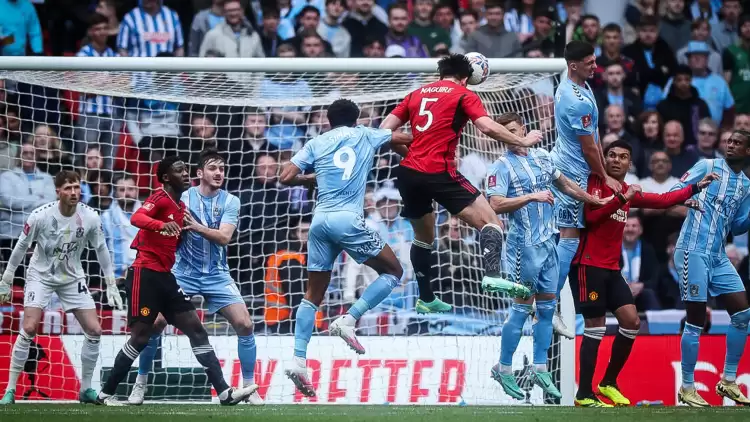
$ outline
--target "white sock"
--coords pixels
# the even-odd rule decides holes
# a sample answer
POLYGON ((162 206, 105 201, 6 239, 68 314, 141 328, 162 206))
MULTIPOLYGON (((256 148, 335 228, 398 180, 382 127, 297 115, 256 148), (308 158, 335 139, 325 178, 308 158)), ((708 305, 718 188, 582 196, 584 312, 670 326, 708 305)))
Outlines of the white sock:
POLYGON ((17 380, 21 373, 29 356, 30 345, 33 338, 33 336, 29 336, 25 331, 20 330, 13 347, 7 387, 6 386, 6 391, 12 390, 16 389, 17 380))
POLYGON ((500 364, 500 372, 503 374, 512 374, 512 366, 508 366, 500 364))
POLYGON ((535 364, 535 370, 538 372, 547 372, 547 365, 545 364, 535 364))
POLYGON ((300 368, 306 369, 306 359, 304 358, 299 357, 295 356, 294 359, 294 361, 297 367, 300 368))
POLYGON ((146 384, 148 380, 148 374, 138 374, 136 379, 136 383, 139 384, 146 384))
POLYGON ((81 353, 82 372, 81 379, 81 392, 91 388, 91 380, 98 360, 100 347, 100 336, 91 336, 84 333, 84 340, 81 353))
POLYGON ((253 379, 244 379, 243 382, 243 387, 247 387, 255 383, 253 379))

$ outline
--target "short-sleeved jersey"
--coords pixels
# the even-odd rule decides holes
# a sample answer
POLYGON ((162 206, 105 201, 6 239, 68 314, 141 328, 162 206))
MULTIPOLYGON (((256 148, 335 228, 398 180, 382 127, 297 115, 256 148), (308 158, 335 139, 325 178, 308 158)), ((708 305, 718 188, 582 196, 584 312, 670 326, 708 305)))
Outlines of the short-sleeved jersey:
MULTIPOLYGON (((537 192, 549 190, 553 182, 559 178, 561 174, 554 166, 548 153, 542 149, 529 149, 526 156, 517 155, 510 151, 496 161, 489 171, 486 183, 488 197, 499 196, 510 198, 515 198, 537 192)), ((510 214, 510 225, 507 237, 508 244, 516 246, 532 246, 540 244, 554 236, 557 232, 555 223, 553 206, 547 203, 533 202, 524 206, 510 214)))
POLYGON ((95 249, 106 242, 101 226, 101 221, 97 212, 86 205, 79 203, 74 214, 69 217, 63 216, 59 209, 59 200, 36 208, 29 216, 18 241, 24 241, 29 243, 37 242, 29 264, 28 277, 46 284, 59 285, 73 283, 85 278, 85 274, 81 264, 81 255, 85 248, 87 243, 95 249))
POLYGON ((683 223, 676 247, 683 250, 718 255, 725 254, 725 242, 730 229, 736 234, 747 230, 748 218, 750 211, 750 181, 743 172, 735 173, 728 165, 724 159, 706 159, 698 162, 688 171, 671 190, 676 190, 699 181, 707 174, 714 172, 719 175, 719 179, 713 182, 699 194, 694 197, 698 201, 703 212, 690 209, 686 218, 683 223), (737 229, 742 226, 746 226, 741 231, 737 229))
POLYGON ((363 213, 366 182, 370 173, 375 153, 382 145, 391 140, 392 134, 391 130, 369 128, 361 125, 356 127, 338 127, 307 142, 303 148, 292 157, 291 162, 303 171, 314 170, 317 182, 318 196, 315 212, 353 211, 359 214, 363 213))
POLYGON ((159 13, 153 16, 140 7, 134 8, 123 17, 117 39, 117 48, 126 50, 129 56, 138 57, 154 57, 163 52, 175 52, 175 50, 184 46, 183 30, 178 14, 166 6, 161 6, 159 13))
MULTIPOLYGON (((229 272, 227 261, 227 247, 214 243, 192 231, 185 231, 177 251, 176 262, 172 271, 176 276, 183 275, 198 277, 205 275, 214 275, 229 272)), ((206 197, 201 195, 198 187, 192 187, 182 194, 181 199, 187 210, 197 222, 211 229, 219 229, 221 224, 230 224, 236 227, 238 223, 240 202, 237 197, 223 190, 219 190, 213 197, 206 197)))
MULTIPOLYGON (((157 230, 140 229, 130 247, 138 251, 136 258, 132 266, 145 268, 160 272, 170 272, 175 262, 175 255, 181 236, 172 236, 157 230)), ((185 206, 183 202, 176 203, 164 189, 159 189, 144 201, 143 206, 134 213, 131 221, 140 213, 163 223, 174 221, 182 228, 184 222, 185 206)))
POLYGON ((404 122, 410 122, 414 139, 410 145, 408 155, 401 161, 401 165, 425 173, 437 173, 455 171, 456 150, 463 129, 468 120, 475 120, 488 115, 477 94, 458 84, 444 79, 424 86, 412 92, 393 110, 392 114, 404 122))
POLYGON ((595 142, 599 143, 598 134, 599 114, 594 94, 587 83, 585 87, 577 84, 568 78, 564 78, 560 84, 555 94, 555 101, 554 110, 557 133, 556 141, 551 153, 553 161, 558 169, 565 175, 573 180, 579 180, 586 181, 590 173, 590 168, 584 157, 580 141, 577 136, 588 135, 593 135, 595 142))

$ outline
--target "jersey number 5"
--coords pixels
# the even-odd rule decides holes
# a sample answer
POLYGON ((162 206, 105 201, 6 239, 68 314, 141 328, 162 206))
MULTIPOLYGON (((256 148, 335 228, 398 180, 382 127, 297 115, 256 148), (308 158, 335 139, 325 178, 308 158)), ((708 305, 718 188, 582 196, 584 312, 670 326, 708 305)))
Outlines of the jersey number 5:
POLYGON ((344 180, 350 180, 356 161, 356 155, 354 151, 351 147, 345 146, 335 151, 333 158, 333 163, 336 167, 344 170, 341 179, 344 180))
POLYGON ((426 131, 433 123, 433 115, 431 111, 427 109, 428 104, 435 102, 439 99, 436 98, 422 98, 419 111, 419 116, 426 116, 426 121, 424 125, 416 125, 415 128, 417 131, 422 132, 426 131))

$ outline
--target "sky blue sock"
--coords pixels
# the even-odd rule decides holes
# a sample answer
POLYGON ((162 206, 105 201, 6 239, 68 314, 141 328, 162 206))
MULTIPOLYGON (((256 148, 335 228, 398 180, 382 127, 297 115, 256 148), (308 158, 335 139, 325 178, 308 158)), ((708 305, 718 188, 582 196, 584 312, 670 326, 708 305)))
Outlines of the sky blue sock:
POLYGON ((307 347, 313 331, 315 320, 315 315, 318 309, 314 304, 304 299, 303 299, 297 311, 296 316, 295 332, 294 355, 295 357, 306 358, 307 347))
POLYGON ((747 337, 748 323, 750 319, 750 309, 746 309, 731 315, 731 324, 727 331, 726 340, 726 354, 724 370, 724 376, 727 381, 736 381, 737 368, 745 347, 747 337))
POLYGON ((364 291, 362 295, 352 306, 348 312, 355 320, 359 320, 363 314, 377 305, 390 295, 393 289, 398 285, 400 281, 396 276, 389 274, 381 274, 378 278, 369 285, 364 291))
POLYGON ((694 372, 698 356, 699 342, 700 336, 702 331, 702 327, 698 327, 692 324, 686 323, 681 338, 681 361, 682 383, 683 387, 693 387, 694 383, 694 372))
POLYGON ((507 320, 502 327, 501 340, 500 364, 506 366, 511 366, 513 356, 520 341, 523 327, 531 311, 531 305, 513 303, 507 320))
POLYGON ((563 288, 569 273, 571 263, 574 258, 578 248, 579 242, 579 238, 560 238, 556 248, 559 261, 559 276, 557 290, 558 301, 560 293, 563 288))
POLYGON ((533 333, 533 363, 536 365, 547 364, 548 350, 551 344, 553 333, 552 321, 556 309, 557 301, 553 299, 545 301, 536 300, 536 310, 537 322, 534 326, 533 333))
POLYGON ((238 355, 240 362, 243 379, 246 383, 254 383, 254 373, 256 362, 257 353, 254 335, 252 334, 245 336, 238 336, 238 355))
POLYGON ((158 348, 161 337, 161 333, 151 336, 145 349, 140 353, 139 358, 139 364, 138 375, 147 375, 151 372, 153 361, 155 357, 156 352, 158 348))

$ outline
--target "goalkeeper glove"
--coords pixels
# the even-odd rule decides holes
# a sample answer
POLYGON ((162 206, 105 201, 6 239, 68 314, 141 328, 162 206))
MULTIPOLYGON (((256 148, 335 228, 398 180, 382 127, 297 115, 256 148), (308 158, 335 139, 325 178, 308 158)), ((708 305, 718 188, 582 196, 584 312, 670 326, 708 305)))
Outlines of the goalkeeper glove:
POLYGON ((118 310, 122 310, 124 308, 122 299, 114 277, 111 276, 106 278, 106 294, 108 301, 109 306, 118 310))
POLYGON ((13 282, 14 275, 11 271, 5 270, 0 281, 0 303, 5 303, 10 301, 12 284, 13 282))

